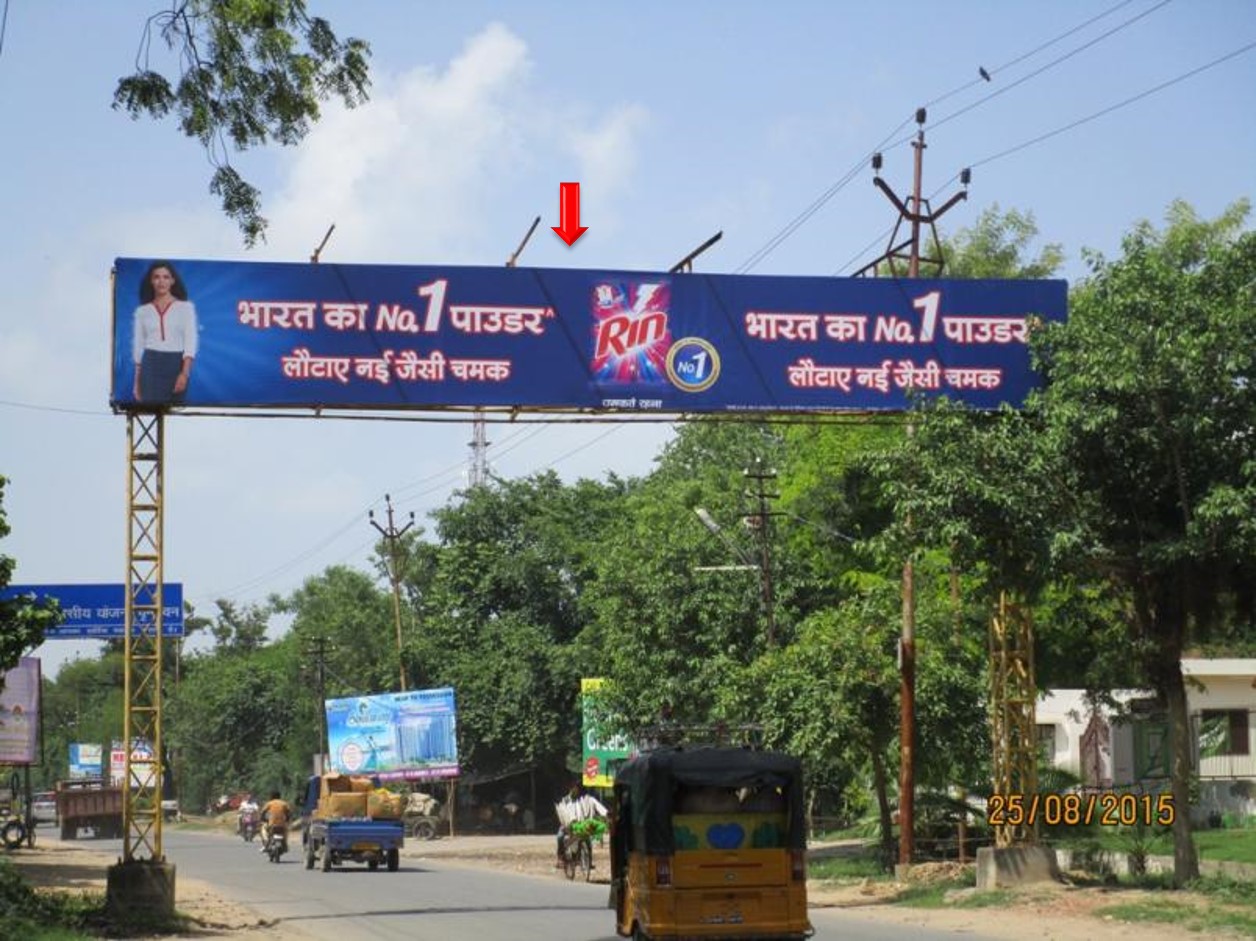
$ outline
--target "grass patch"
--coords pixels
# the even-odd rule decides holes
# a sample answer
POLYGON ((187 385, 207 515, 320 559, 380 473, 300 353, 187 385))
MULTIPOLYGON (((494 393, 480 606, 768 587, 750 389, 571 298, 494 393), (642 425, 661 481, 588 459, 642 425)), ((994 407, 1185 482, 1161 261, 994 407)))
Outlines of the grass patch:
POLYGON ((807 869, 809 878, 834 881, 857 881, 869 878, 878 879, 886 879, 890 878, 875 855, 861 854, 855 855, 828 856, 808 861, 807 869))
POLYGON ((0 858, 0 939, 20 938, 24 941, 80 941, 102 937, 124 938, 185 933, 197 924, 194 920, 178 914, 169 919, 140 916, 123 921, 111 919, 106 915, 104 894, 96 893, 73 893, 33 888, 10 861, 0 858))
MULTIPOLYGON (((1114 852, 1129 852, 1137 846, 1144 846, 1150 855, 1173 856, 1173 844, 1171 832, 1158 832, 1146 840, 1139 840, 1130 829, 1118 828, 1096 828, 1061 838, 1056 844, 1063 848, 1078 849, 1091 847, 1114 852)), ((1193 838, 1201 859, 1256 864, 1256 828, 1202 830, 1194 832, 1193 838)))
POLYGON ((984 907, 983 901, 978 901, 982 893, 975 894, 956 903, 948 902, 945 897, 949 893, 956 890, 970 888, 975 884, 972 879, 942 881, 931 883, 909 885, 892 900, 892 904, 915 908, 935 908, 959 906, 966 907, 984 907))
POLYGON ((1211 906, 1206 909, 1183 903, 1167 900, 1150 900, 1143 902, 1130 902, 1098 909, 1095 914, 1131 922, 1152 922, 1178 925, 1191 931, 1213 931, 1226 930, 1238 932, 1246 936, 1256 938, 1256 912, 1211 906))
POLYGON ((952 907, 966 909, 978 909, 992 907, 1003 907, 1010 906, 1014 901, 1014 894, 1008 890, 996 889, 976 893, 958 900, 953 903, 949 903, 952 907))
POLYGON ((869 838, 869 830, 865 824, 858 824, 839 829, 827 829, 819 831, 809 838, 809 842, 826 842, 844 840, 865 840, 869 838))
POLYGON ((1204 877, 1190 884, 1190 890, 1208 896, 1210 900, 1223 904, 1251 907, 1256 912, 1256 883, 1240 881, 1225 877, 1204 877))
MULTIPOLYGON (((1193 835, 1202 859, 1256 864, 1256 830, 1246 829, 1222 830, 1202 830, 1193 835)), ((1172 843, 1170 839, 1167 843, 1167 854, 1172 854, 1172 843)))

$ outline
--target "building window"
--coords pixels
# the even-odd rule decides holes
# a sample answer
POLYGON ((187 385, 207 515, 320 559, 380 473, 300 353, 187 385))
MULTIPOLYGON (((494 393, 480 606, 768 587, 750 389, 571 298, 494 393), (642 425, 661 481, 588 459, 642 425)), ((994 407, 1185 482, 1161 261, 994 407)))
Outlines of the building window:
POLYGON ((1201 757, 1236 756, 1250 755, 1249 714, 1246 710, 1204 710, 1201 714, 1199 745, 1201 757))
POLYGON ((1134 775, 1135 781, 1170 777, 1170 757, 1167 722, 1160 719, 1147 718, 1135 721, 1132 725, 1135 763, 1134 775))
POLYGON ((1038 753, 1040 762, 1052 767, 1055 765, 1056 744, 1056 724, 1036 724, 1036 737, 1038 753))

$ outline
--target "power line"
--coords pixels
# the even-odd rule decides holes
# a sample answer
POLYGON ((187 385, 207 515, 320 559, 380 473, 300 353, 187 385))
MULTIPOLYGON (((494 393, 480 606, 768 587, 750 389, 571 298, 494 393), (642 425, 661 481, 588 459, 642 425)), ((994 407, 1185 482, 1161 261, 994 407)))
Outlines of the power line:
POLYGON ((975 167, 987 164, 1046 140, 1113 112, 1172 86, 1256 48, 1256 41, 1252 41, 1243 46, 1200 66, 1098 111, 1019 144, 973 162, 970 166, 975 167))
POLYGON ((614 425, 592 439, 556 458, 542 467, 547 469, 552 468, 557 464, 582 451, 619 430, 624 426, 621 425, 614 425))
MULTIPOLYGON (((1256 48, 1256 41, 1252 41, 1232 51, 1120 101, 1025 141, 972 162, 969 167, 974 168, 986 165, 1045 141, 1130 105, 1246 53, 1256 48)), ((891 230, 887 229, 867 244, 841 267, 834 272, 835 276, 843 273, 874 246, 887 237, 891 230)), ((961 175, 957 172, 941 185, 932 195, 954 182, 961 175)))
MULTIPOLYGON (((880 143, 865 154, 844 174, 737 268, 734 273, 746 273, 760 263, 813 216, 856 177, 874 153, 893 149, 912 140, 912 136, 889 142, 913 120, 909 116, 890 132, 880 143)), ((1128 26, 1173 1, 1162 0, 1156 6, 1122 23, 1090 42, 1046 65, 1027 76, 932 125, 931 129, 1034 77, 1047 69, 1128 26)), ((1004 70, 1030 57, 1134 1, 1123 0, 1114 6, 1000 66, 988 75, 1004 70)), ((984 80, 977 79, 934 99, 933 103, 944 100, 984 80)))
MULTIPOLYGON (((360 510, 355 516, 318 543, 284 563, 234 586, 228 590, 214 593, 214 597, 238 597, 252 593, 259 587, 315 556, 359 524, 361 514, 360 510)), ((505 440, 513 443, 512 447, 504 447, 499 453, 503 454, 520 446, 559 422, 552 422, 532 429, 522 430, 505 440)), ((591 446, 624 426, 615 424, 608 430, 543 466, 548 468, 591 446)), ((454 486, 456 479, 437 483, 413 495, 404 502, 399 501, 398 506, 412 505, 421 497, 454 486)), ((459 461, 448 469, 438 472, 405 486, 413 487, 428 480, 434 481, 453 472, 455 476, 460 475, 463 462, 459 461)), ((374 539, 357 546, 342 556, 338 561, 348 558, 373 544, 374 539)), ((375 500, 370 506, 378 505, 381 501, 375 500)))
MULTIPOLYGON (((1047 63, 1008 85, 1002 87, 931 124, 929 129, 933 131, 951 121, 1030 80, 1117 33, 1169 4, 1173 0, 1162 0, 1154 6, 1121 23, 1091 40, 1047 63)), ((894 147, 911 139, 908 138, 895 143, 894 147)))
POLYGON ((4 406, 28 410, 93 416, 98 417, 113 417, 113 413, 108 411, 80 409, 65 407, 43 405, 10 400, 0 400, 0 406, 4 406))
POLYGON ((967 82, 955 89, 925 103, 924 107, 928 109, 935 105, 975 86, 980 85, 989 80, 986 75, 993 77, 1003 71, 1033 56, 1103 18, 1132 3, 1135 0, 1123 0, 1108 9, 1001 65, 987 70, 982 70, 982 76, 967 82))
POLYGON ((746 273, 756 266, 812 217, 859 174, 872 154, 883 148, 903 127, 910 123, 910 117, 895 127, 878 145, 867 152, 837 181, 827 189, 774 236, 749 257, 736 269, 735 273, 746 273))

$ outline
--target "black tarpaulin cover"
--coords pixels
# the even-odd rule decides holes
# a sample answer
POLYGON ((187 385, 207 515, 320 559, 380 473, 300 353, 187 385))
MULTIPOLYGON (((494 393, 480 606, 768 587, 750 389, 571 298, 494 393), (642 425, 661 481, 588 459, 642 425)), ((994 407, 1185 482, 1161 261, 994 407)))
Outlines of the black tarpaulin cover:
POLYGON ((618 827, 630 822, 632 830, 631 844, 633 849, 653 854, 670 854, 674 852, 672 816, 674 812, 673 805, 679 789, 705 786, 731 789, 777 788, 786 799, 788 824, 787 845, 792 849, 805 849, 805 831, 802 770, 800 760, 784 754, 733 747, 711 747, 693 748, 667 747, 640 754, 621 767, 615 778, 614 790, 618 827))

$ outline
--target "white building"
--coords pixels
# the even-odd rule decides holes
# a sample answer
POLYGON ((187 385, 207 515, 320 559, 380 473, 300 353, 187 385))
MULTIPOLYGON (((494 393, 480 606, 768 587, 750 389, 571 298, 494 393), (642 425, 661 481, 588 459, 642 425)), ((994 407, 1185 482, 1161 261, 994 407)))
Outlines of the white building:
MULTIPOLYGON (((1052 765, 1079 776, 1084 787, 1158 791, 1167 787, 1169 772, 1168 731, 1163 708, 1149 692, 1117 691, 1112 697, 1121 705, 1118 710, 1094 708, 1082 690, 1051 690, 1040 697, 1037 707, 1038 738, 1052 765)), ((1256 816, 1256 659, 1183 659, 1192 743, 1192 761, 1200 783, 1200 802, 1191 815, 1200 826, 1219 818, 1256 816)))

